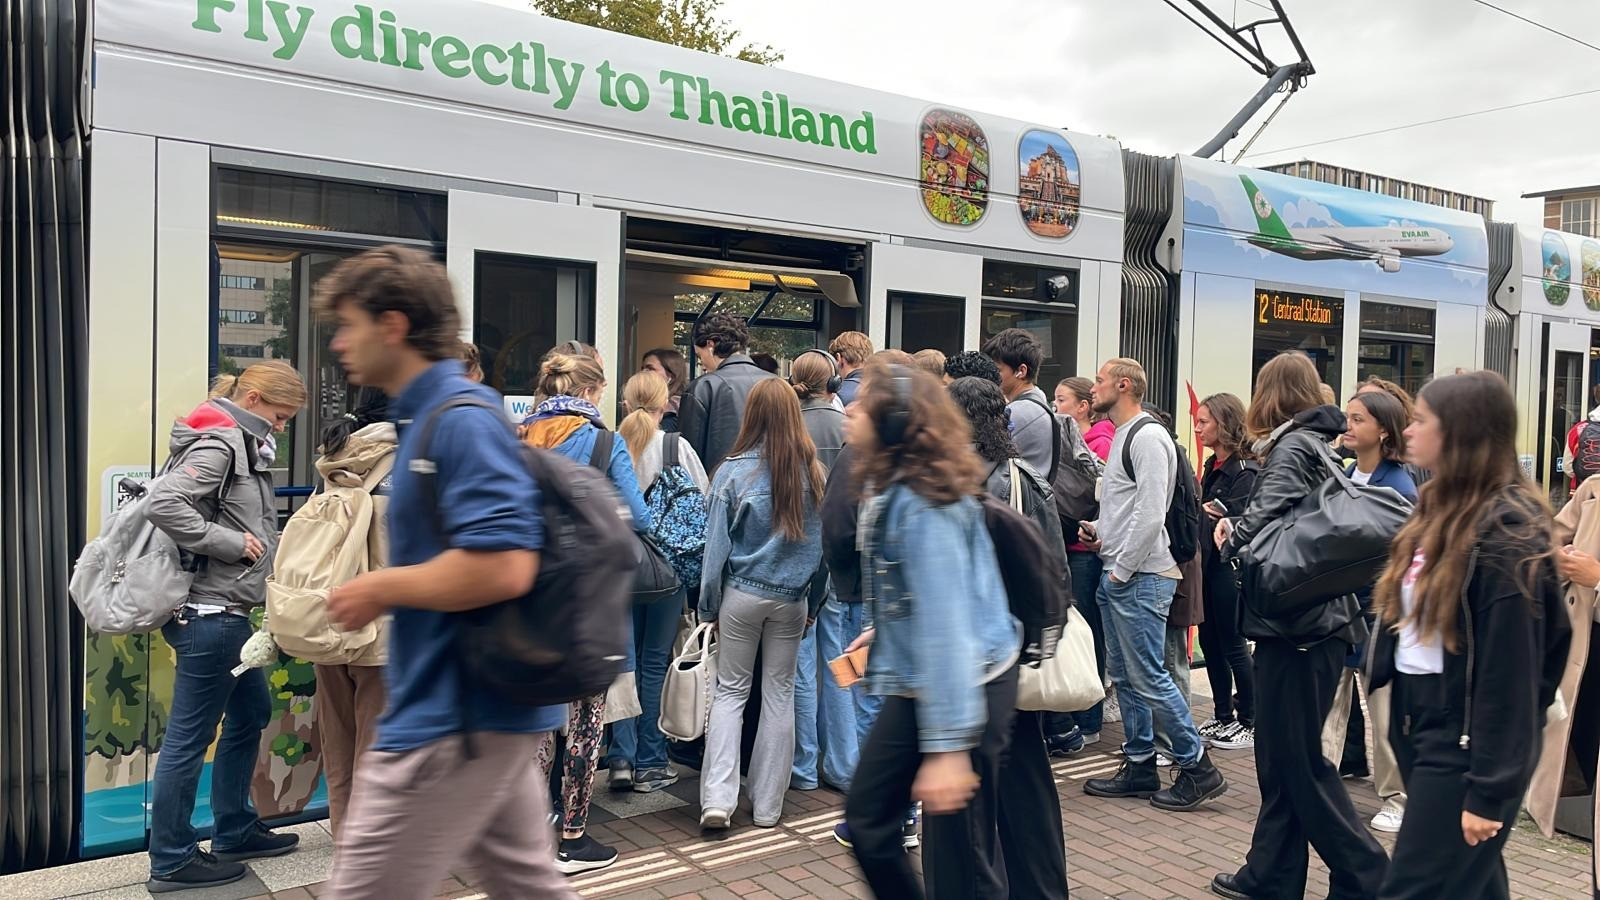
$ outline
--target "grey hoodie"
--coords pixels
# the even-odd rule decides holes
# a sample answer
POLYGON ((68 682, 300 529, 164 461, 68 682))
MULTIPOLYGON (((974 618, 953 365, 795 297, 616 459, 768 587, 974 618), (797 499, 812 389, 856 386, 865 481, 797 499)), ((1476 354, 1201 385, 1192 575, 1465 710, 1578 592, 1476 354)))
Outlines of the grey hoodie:
POLYGON ((264 602, 265 579, 270 572, 278 534, 273 480, 257 447, 272 436, 271 424, 225 400, 207 401, 173 426, 170 444, 171 459, 177 460, 171 472, 159 482, 146 505, 150 522, 169 536, 180 549, 205 558, 190 590, 190 603, 228 607, 231 611, 245 611, 264 602), (266 549, 263 559, 254 566, 244 558, 244 532, 253 533, 266 549), (227 480, 226 495, 217 496, 227 480))

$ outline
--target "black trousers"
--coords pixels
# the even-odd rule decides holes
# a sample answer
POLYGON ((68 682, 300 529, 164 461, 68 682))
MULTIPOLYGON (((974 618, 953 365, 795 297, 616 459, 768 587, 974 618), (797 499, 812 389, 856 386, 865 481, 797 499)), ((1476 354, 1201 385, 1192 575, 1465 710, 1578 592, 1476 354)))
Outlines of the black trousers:
POLYGON ((999 770, 1010 739, 1017 689, 1016 667, 984 686, 988 718, 978 746, 971 751, 973 771, 981 778, 980 788, 966 807, 957 813, 924 816, 922 857, 926 892, 917 878, 902 843, 902 824, 911 799, 911 789, 922 761, 915 700, 905 697, 886 697, 862 750, 845 810, 856 859, 871 890, 879 900, 1005 898, 1007 891, 997 843, 998 832, 999 770))
MULTIPOLYGON (((1214 698, 1215 718, 1224 722, 1237 719, 1246 725, 1254 724, 1256 695, 1252 662, 1246 639, 1239 630, 1240 600, 1236 591, 1203 591, 1204 620, 1198 627, 1198 639, 1205 661, 1205 668, 1214 698), (1237 686, 1237 711, 1234 700, 1235 682, 1237 686)), ((1206 583, 1209 587, 1218 578, 1209 578, 1206 583)), ((1222 565, 1213 559, 1208 565, 1222 565)))
POLYGON ((1254 659, 1258 696, 1255 749, 1258 783, 1262 798, 1250 850, 1237 876, 1239 888, 1255 898, 1304 898, 1310 844, 1330 869, 1330 899, 1376 898, 1388 862, 1383 849, 1361 823, 1334 766, 1322 756, 1321 733, 1350 644, 1332 638, 1304 650, 1280 639, 1257 640, 1254 659))
POLYGON ((1060 802, 1044 739, 1041 712, 1016 711, 1008 750, 999 773, 999 837, 1010 898, 1014 900, 1063 900, 1069 896, 1064 835, 1060 802))
MULTIPOLYGON (((1450 695, 1441 675, 1412 676, 1398 674, 1393 687, 1390 738, 1407 791, 1407 808, 1392 860, 1379 897, 1387 899, 1447 897, 1456 900, 1511 897, 1502 852, 1518 813, 1520 796, 1507 804, 1502 816, 1503 826, 1496 837, 1469 848, 1460 829, 1471 752, 1459 747, 1463 697, 1450 695)), ((1531 746, 1539 746, 1536 735, 1531 746)))

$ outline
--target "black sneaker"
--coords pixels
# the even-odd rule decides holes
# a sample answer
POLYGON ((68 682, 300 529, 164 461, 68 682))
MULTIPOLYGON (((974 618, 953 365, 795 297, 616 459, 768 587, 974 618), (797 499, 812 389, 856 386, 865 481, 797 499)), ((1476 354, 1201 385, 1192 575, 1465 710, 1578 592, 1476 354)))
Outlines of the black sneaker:
POLYGON ((1089 795, 1110 798, 1149 798, 1161 790, 1161 782, 1154 756, 1141 762, 1125 760, 1114 776, 1108 779, 1090 779, 1084 783, 1084 792, 1089 795))
POLYGON ((248 870, 241 862, 224 862, 202 849, 187 865, 173 873, 163 876, 152 876, 146 883, 147 890, 153 894, 211 887, 232 883, 244 878, 248 870))
POLYGON ((1151 805, 1167 811, 1186 811, 1195 809, 1207 801, 1226 793, 1228 784, 1208 755, 1203 755, 1193 766, 1181 769, 1174 780, 1171 788, 1157 792, 1149 797, 1151 805))
POLYGON ((1052 736, 1047 739, 1047 747, 1049 755, 1053 757, 1066 757, 1082 751, 1086 742, 1085 737, 1080 728, 1076 727, 1066 733, 1052 736))
POLYGON ((223 849, 213 846, 213 853, 217 859, 226 862, 239 862, 250 859, 282 856, 294 851, 299 843, 299 836, 291 833, 276 833, 258 823, 255 829, 243 843, 236 847, 228 849, 223 849))
POLYGON ((602 844, 586 834, 578 839, 561 839, 554 866, 564 874, 570 875, 607 868, 616 863, 619 857, 618 851, 602 844))
POLYGON ((1210 887, 1213 893, 1231 900, 1251 900, 1251 896, 1238 887, 1236 874, 1230 873, 1219 873, 1212 879, 1210 887))
POLYGON ((626 761, 616 760, 610 764, 608 785, 610 790, 614 792, 632 791, 635 785, 634 769, 631 763, 626 761))

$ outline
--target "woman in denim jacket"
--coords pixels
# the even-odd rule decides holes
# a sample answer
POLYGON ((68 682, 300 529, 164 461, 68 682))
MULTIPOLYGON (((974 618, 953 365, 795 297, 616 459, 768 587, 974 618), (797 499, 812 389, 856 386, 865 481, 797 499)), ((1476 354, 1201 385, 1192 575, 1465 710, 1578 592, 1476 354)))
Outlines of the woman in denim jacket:
POLYGON ((747 780, 757 827, 777 826, 793 763, 795 735, 794 692, 799 647, 806 624, 808 588, 821 563, 821 499, 826 478, 802 419, 800 404, 793 389, 782 378, 758 381, 748 397, 742 426, 730 453, 718 467, 711 488, 699 607, 700 621, 718 623, 718 672, 707 731, 701 786, 702 829, 726 830, 738 800, 742 725, 758 648, 762 659, 761 712, 747 780))
POLYGON ((1021 625, 1012 615, 977 496, 984 475, 965 416, 931 376, 904 365, 871 364, 861 393, 847 415, 847 443, 858 452, 855 475, 863 500, 859 532, 863 555, 863 592, 872 625, 851 648, 872 645, 867 671, 868 689, 885 700, 862 753, 846 807, 846 819, 864 876, 877 897, 924 897, 901 845, 901 813, 911 800, 923 802, 925 811, 923 869, 929 895, 950 898, 1006 897, 996 844, 998 768, 1007 750, 1016 698, 1021 625))

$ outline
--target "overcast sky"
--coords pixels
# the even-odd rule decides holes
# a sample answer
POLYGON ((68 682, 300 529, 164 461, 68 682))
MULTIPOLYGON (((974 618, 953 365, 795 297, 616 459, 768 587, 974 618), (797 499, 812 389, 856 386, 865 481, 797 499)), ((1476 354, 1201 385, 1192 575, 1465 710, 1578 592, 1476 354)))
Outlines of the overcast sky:
MULTIPOLYGON (((835 0, 725 0, 723 11, 746 39, 784 50, 783 68, 1011 117, 1117 137, 1128 147, 1150 153, 1192 153, 1221 127, 1265 80, 1159 0, 986 0, 982 2, 835 0)), ((1519 199, 1529 191, 1600 183, 1600 93, 1388 134, 1292 150, 1281 149, 1371 130, 1600 87, 1600 53, 1466 0, 1285 0, 1284 4, 1317 72, 1252 147, 1251 166, 1308 157, 1491 198, 1496 219, 1542 225, 1540 201, 1519 199)), ((1491 0, 1498 5, 1600 46, 1600 3, 1595 0, 1491 0)), ((1257 18, 1264 10, 1246 0, 1206 0, 1224 18, 1257 18)), ((1276 101, 1276 97, 1225 151, 1229 162, 1276 101)), ((1274 62, 1292 60, 1288 46, 1267 44, 1274 62)))

